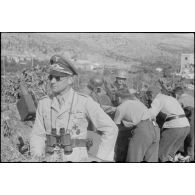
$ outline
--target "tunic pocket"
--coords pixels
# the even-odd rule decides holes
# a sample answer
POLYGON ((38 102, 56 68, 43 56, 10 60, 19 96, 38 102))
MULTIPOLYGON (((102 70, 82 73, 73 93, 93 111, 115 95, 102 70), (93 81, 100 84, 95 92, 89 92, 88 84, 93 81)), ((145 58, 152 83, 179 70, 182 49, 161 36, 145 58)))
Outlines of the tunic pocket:
POLYGON ((80 112, 75 112, 77 113, 74 113, 72 117, 73 117, 72 119, 72 123, 73 127, 72 125, 73 128, 72 128, 75 132, 76 135, 78 135, 82 133, 82 132, 87 130, 88 121, 87 120, 84 113, 80 112))

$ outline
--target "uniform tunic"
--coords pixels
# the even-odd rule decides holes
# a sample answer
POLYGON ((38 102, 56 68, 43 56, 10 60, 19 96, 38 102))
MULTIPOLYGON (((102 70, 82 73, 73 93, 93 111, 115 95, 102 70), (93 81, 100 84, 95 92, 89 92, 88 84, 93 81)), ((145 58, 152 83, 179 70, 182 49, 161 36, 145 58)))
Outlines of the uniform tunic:
MULTIPOLYGON (((98 130, 103 132, 101 139, 101 143, 98 150, 97 157, 103 160, 109 161, 113 161, 114 153, 114 148, 118 132, 118 128, 110 118, 100 107, 97 103, 93 101, 91 97, 76 92, 71 88, 70 91, 65 94, 64 97, 65 102, 61 109, 60 109, 58 101, 56 97, 46 97, 39 101, 38 108, 36 114, 36 118, 35 122, 31 136, 30 144, 31 148, 31 153, 35 155, 44 155, 45 151, 45 146, 46 134, 50 134, 52 127, 57 129, 57 134, 59 131, 59 129, 63 127, 69 131, 72 139, 87 139, 87 133, 88 121, 91 120, 93 124, 98 130), (68 123, 69 113, 70 117, 69 124, 68 123), (72 110, 71 105, 73 99, 72 110)), ((85 161, 88 157, 87 151, 86 147, 75 147, 70 155, 63 155, 63 161, 75 161, 73 162, 85 161)))

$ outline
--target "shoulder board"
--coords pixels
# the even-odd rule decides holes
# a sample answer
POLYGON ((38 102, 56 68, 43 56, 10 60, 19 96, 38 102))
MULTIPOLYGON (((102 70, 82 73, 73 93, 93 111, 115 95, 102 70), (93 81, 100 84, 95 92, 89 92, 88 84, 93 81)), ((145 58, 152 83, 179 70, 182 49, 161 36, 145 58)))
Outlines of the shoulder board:
POLYGON ((88 95, 80 92, 76 92, 78 95, 83 96, 87 98, 90 96, 88 95))

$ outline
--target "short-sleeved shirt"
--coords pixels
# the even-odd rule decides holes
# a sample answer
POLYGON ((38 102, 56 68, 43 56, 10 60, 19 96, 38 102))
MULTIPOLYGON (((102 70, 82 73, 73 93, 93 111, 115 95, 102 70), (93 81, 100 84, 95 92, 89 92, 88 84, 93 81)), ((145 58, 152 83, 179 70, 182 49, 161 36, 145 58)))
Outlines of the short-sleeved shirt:
MULTIPOLYGON (((152 118, 155 118, 158 114, 160 111, 167 115, 167 117, 181 115, 185 114, 183 109, 177 99, 171 96, 166 95, 162 94, 158 94, 151 104, 151 108, 149 110, 152 118)), ((190 126, 190 125, 186 117, 182 117, 184 118, 180 118, 168 121, 164 123, 163 128, 178 128, 183 127, 190 126)))
POLYGON ((150 115, 148 109, 143 103, 138 100, 127 100, 117 107, 117 108, 114 120, 116 124, 120 124, 122 120, 128 123, 128 122, 132 124, 132 125, 136 125, 142 120, 146 120, 150 118, 150 115))

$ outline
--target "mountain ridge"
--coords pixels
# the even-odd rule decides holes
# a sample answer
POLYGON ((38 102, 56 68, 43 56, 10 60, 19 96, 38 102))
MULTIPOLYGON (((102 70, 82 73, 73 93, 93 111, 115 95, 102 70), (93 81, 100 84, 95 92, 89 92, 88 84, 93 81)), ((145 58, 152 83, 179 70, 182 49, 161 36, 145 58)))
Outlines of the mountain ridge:
POLYGON ((34 55, 38 58, 43 58, 47 59, 55 53, 58 53, 67 56, 68 58, 81 59, 97 62, 104 64, 119 66, 123 64, 131 66, 134 65, 145 65, 156 64, 156 66, 163 66, 163 64, 168 64, 174 67, 180 65, 180 58, 182 53, 194 53, 194 41, 192 36, 182 36, 182 34, 168 33, 2 33, 1 50, 5 53, 12 53, 34 55))

